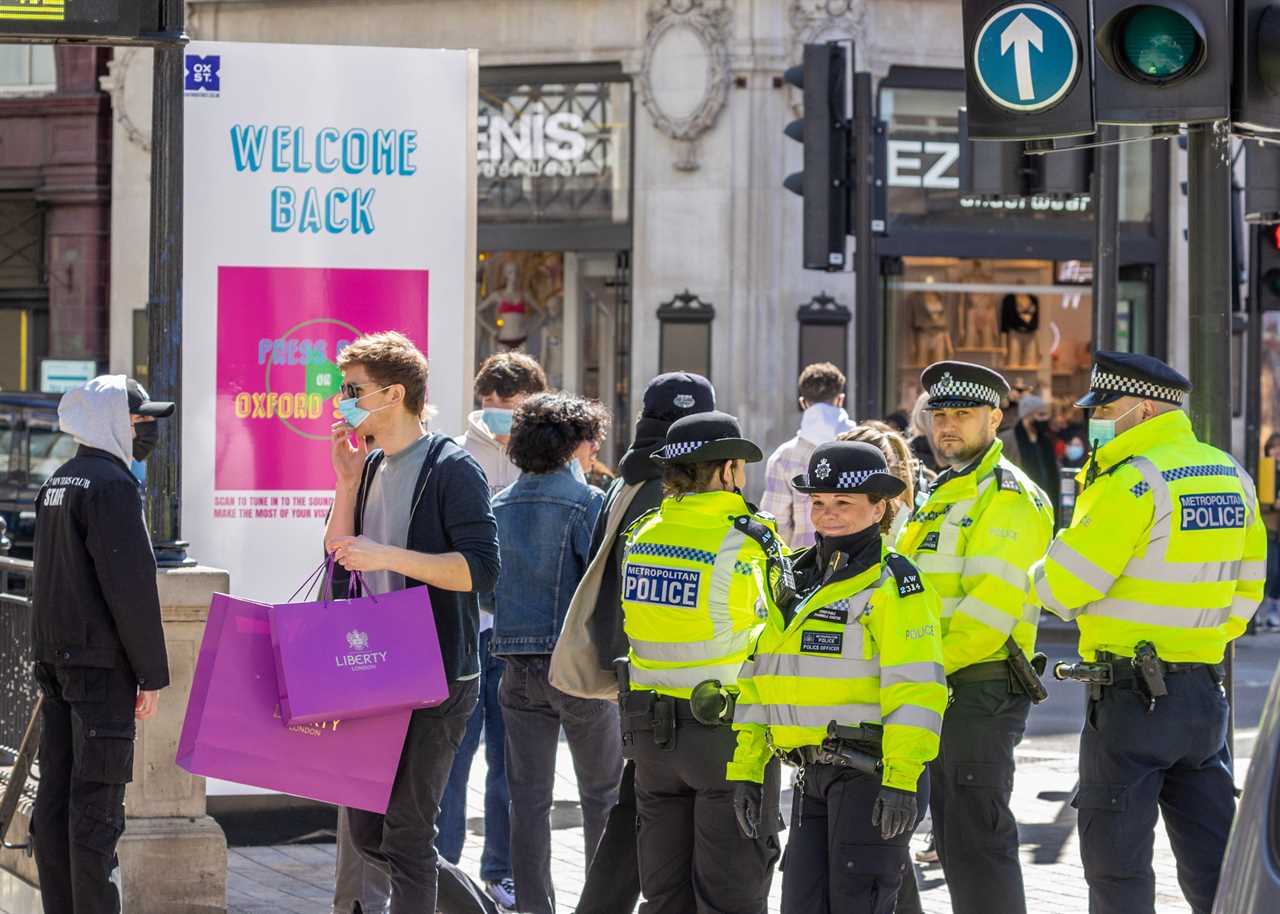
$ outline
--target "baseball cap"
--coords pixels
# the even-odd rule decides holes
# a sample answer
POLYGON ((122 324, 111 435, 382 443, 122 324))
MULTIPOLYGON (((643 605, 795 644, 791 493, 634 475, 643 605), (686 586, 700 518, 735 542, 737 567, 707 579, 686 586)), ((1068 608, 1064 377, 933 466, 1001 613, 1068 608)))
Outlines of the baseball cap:
POLYGON ((137 380, 128 378, 126 384, 130 414, 156 418, 168 418, 176 411, 176 403, 169 401, 159 401, 151 400, 147 392, 137 380))

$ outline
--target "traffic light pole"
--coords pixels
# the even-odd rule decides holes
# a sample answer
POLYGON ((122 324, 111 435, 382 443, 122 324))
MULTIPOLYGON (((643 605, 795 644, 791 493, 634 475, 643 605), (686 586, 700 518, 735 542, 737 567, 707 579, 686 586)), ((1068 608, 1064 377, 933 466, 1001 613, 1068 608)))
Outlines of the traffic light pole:
POLYGON ((147 469, 148 517, 157 563, 162 567, 180 567, 191 564, 181 537, 181 433, 183 418, 181 406, 182 374, 183 164, 184 0, 164 0, 162 26, 167 42, 157 45, 154 52, 151 163, 150 259, 148 304, 148 339, 149 391, 155 399, 179 402, 179 409, 167 420, 147 469))
POLYGON ((1091 192, 1095 223, 1095 247, 1093 271, 1094 339, 1096 349, 1114 350, 1116 345, 1116 328, 1119 273, 1118 262, 1118 223, 1120 148, 1113 142, 1119 139, 1117 127, 1098 125, 1097 141, 1102 144, 1095 150, 1091 192))
MULTIPOLYGON (((1227 121, 1191 125, 1188 129, 1188 248, 1190 371, 1193 388, 1190 397, 1190 416, 1198 438, 1223 450, 1231 451, 1231 284, 1233 280, 1231 233, 1231 147, 1227 121)), ((1233 710, 1233 646, 1229 646, 1225 656, 1226 677, 1225 688, 1233 710)), ((1229 721, 1229 747, 1234 742, 1233 712, 1229 721)))
POLYGON ((858 419, 869 419, 880 415, 883 364, 881 354, 886 343, 883 339, 883 312, 880 305, 881 287, 872 228, 875 204, 875 171, 874 154, 876 117, 873 107, 872 76, 865 72, 854 73, 853 98, 853 178, 855 186, 852 230, 856 240, 854 260, 856 290, 855 313, 857 390, 856 407, 858 419))

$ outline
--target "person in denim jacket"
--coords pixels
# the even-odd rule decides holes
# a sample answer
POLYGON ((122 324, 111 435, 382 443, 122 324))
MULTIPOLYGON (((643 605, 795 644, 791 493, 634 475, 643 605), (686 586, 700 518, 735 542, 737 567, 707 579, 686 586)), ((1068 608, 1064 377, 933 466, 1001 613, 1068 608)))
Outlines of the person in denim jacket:
POLYGON ((498 523, 502 568, 495 594, 495 624, 491 650, 507 662, 498 694, 506 726, 506 766, 511 805, 511 850, 518 910, 527 914, 555 914, 555 899, 551 870, 551 812, 559 734, 564 728, 577 773, 584 826, 585 864, 589 865, 617 795, 622 766, 620 727, 616 705, 608 701, 579 699, 557 691, 548 681, 549 661, 574 593, 588 565, 593 528, 605 497, 586 483, 584 471, 603 436, 609 414, 600 404, 565 394, 541 394, 530 398, 516 411, 507 454, 523 474, 491 503, 498 523))

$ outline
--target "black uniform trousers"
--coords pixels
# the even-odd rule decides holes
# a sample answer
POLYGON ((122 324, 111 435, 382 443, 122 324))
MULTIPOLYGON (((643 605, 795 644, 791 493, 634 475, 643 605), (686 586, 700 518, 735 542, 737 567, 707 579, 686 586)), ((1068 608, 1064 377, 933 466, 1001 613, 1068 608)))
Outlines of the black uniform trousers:
POLYGON ((635 786, 635 762, 628 760, 623 769, 617 801, 609 813, 602 837, 588 868, 586 879, 575 914, 611 914, 634 911, 640 896, 640 887, 637 854, 637 816, 635 786))
POLYGON ((935 844, 945 876, 955 914, 1026 914, 1026 905, 1019 856, 1018 827, 1010 806, 1015 767, 1013 750, 1022 740, 1031 702, 1023 692, 1014 692, 1006 680, 954 684, 943 720, 939 755, 929 766, 931 782, 931 809, 935 844))
MULTIPOLYGON (((797 783, 793 796, 791 828, 783 861, 782 914, 892 914, 904 878, 915 878, 910 871, 909 846, 912 829, 886 842, 872 823, 873 806, 881 788, 881 778, 849 769, 826 765, 812 765, 804 769, 802 783, 797 783)), ((917 787, 918 824, 928 804, 929 777, 921 776, 917 787)))
POLYGON ((35 663, 35 678, 44 695, 39 762, 40 780, 32 817, 32 829, 44 914, 119 914, 120 896, 110 874, 117 865, 116 844, 124 831, 124 787, 132 778, 137 687, 133 672, 127 668, 102 669, 78 667, 57 667, 41 662, 35 663))
POLYGON ((726 765, 732 758, 737 739, 731 727, 710 727, 682 720, 677 728, 675 748, 667 752, 654 745, 652 731, 624 732, 624 751, 634 759, 638 826, 637 844, 641 887, 644 897, 639 914, 766 914, 773 869, 780 855, 779 764, 775 758, 766 768, 761 830, 767 833, 753 840, 741 835, 732 804, 733 784, 725 779, 726 765))
POLYGON ((1090 701, 1080 748, 1080 787, 1073 803, 1079 811, 1078 828, 1092 914, 1151 914, 1155 911, 1152 860, 1157 808, 1163 817, 1177 863, 1178 878, 1183 893, 1195 914, 1208 914, 1212 907, 1235 807, 1231 759, 1227 739, 1228 704, 1221 685, 1207 667, 1165 676, 1169 694, 1159 699, 1150 714, 1146 697, 1126 685, 1105 688, 1099 701, 1090 701))

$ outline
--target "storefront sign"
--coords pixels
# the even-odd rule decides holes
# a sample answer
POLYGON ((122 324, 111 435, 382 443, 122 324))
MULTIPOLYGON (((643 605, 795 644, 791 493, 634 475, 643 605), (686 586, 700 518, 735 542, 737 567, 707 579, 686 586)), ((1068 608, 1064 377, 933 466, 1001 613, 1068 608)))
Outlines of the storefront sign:
POLYGON ((461 340, 474 319, 474 244, 469 203, 475 186, 474 129, 475 56, 468 52, 192 42, 187 48, 183 449, 183 531, 200 561, 230 570, 237 594, 261 600, 285 599, 319 561, 324 523, 332 498, 330 435, 341 378, 336 362, 343 348, 363 333, 398 329, 431 357, 431 403, 440 411, 432 425, 454 434, 462 428, 472 365, 464 346, 431 343, 461 340))
POLYGON ((40 391, 47 393, 64 393, 87 382, 97 375, 96 362, 92 361, 44 359, 40 366, 40 391))

